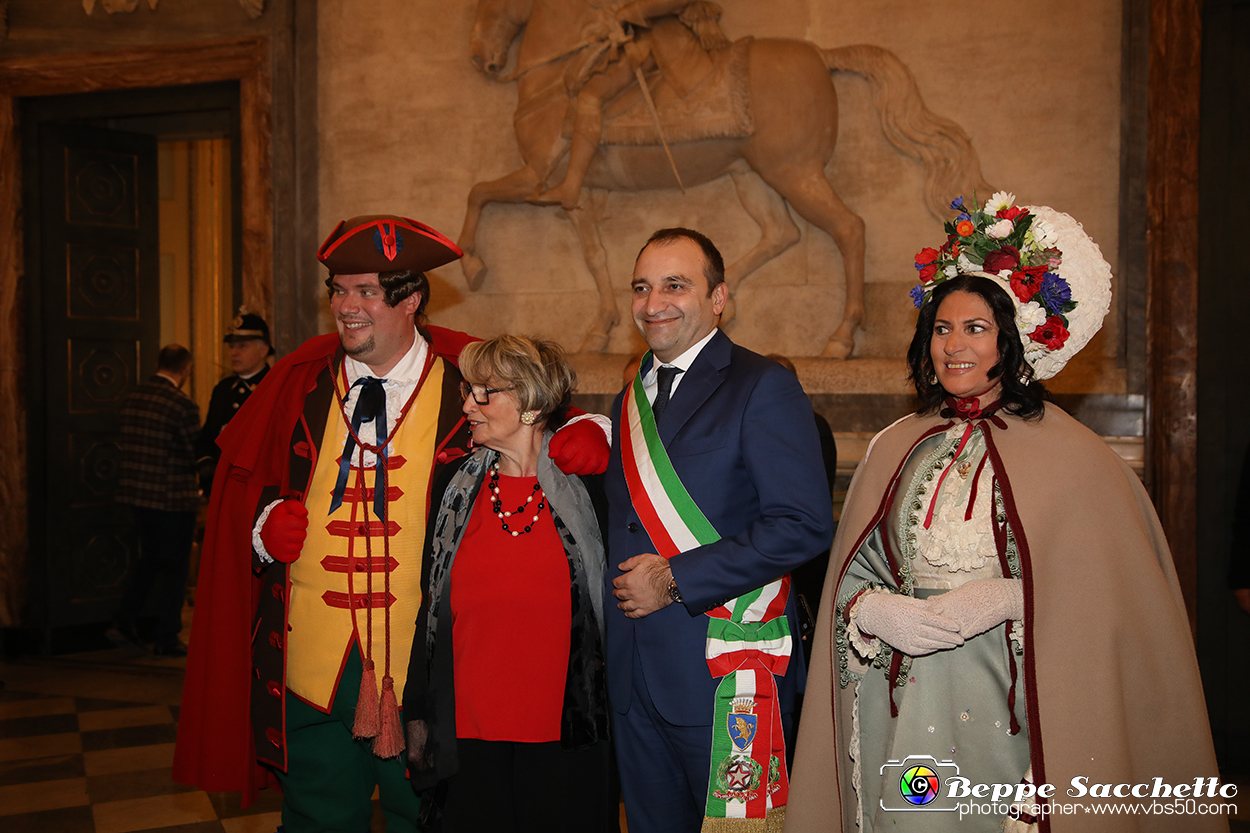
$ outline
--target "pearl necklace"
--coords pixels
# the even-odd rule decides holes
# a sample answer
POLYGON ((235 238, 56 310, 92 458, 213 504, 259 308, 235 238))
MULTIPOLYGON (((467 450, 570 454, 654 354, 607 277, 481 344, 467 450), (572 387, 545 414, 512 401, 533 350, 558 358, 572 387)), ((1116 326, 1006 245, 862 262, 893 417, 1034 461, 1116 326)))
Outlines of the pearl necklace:
POLYGON ((514 512, 504 512, 500 498, 498 462, 489 469, 489 487, 491 491, 492 508, 500 520, 503 531, 508 532, 514 537, 531 531, 545 505, 545 497, 542 493, 540 485, 536 482, 532 492, 520 506, 514 512), (536 495, 540 497, 539 503, 528 525, 521 531, 510 530, 506 518, 520 514, 525 511, 536 495))

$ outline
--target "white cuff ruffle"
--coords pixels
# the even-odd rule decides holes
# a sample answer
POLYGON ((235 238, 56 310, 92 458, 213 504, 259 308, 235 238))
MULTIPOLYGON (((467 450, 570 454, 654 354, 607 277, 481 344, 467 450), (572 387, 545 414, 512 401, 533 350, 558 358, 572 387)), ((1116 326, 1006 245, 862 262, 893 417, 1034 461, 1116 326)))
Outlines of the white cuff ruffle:
POLYGON ((286 499, 280 498, 267 505, 259 516, 252 530, 252 543, 254 552, 261 562, 265 564, 273 563, 275 560, 266 550, 260 534, 272 510, 286 499))

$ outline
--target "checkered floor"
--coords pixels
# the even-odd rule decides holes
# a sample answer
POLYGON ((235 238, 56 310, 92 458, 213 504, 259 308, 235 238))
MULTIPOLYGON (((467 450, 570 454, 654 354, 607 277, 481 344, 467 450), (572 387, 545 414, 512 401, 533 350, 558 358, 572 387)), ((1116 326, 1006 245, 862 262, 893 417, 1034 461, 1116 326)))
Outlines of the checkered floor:
POLYGON ((0 666, 0 679, 7 683, 0 693, 0 828, 9 833, 61 831, 68 833, 120 833, 175 830, 202 833, 273 833, 280 821, 280 795, 265 791, 255 806, 243 811, 238 794, 203 792, 172 782, 171 768, 185 660, 155 660, 136 650, 116 649, 75 656, 14 662, 0 666))
MULTIPOLYGON (((72 656, 0 662, 0 750, 0 831, 7 833, 109 833, 184 831, 190 833, 274 833, 280 821, 281 795, 263 790, 257 803, 243 811, 238 793, 208 793, 174 783, 171 770, 185 660, 157 660, 136 649, 120 648, 72 656)), ((1231 821, 1231 833, 1250 833, 1250 778, 1238 777, 1240 811, 1231 821)), ((376 802, 370 833, 385 831, 385 820, 376 802)))

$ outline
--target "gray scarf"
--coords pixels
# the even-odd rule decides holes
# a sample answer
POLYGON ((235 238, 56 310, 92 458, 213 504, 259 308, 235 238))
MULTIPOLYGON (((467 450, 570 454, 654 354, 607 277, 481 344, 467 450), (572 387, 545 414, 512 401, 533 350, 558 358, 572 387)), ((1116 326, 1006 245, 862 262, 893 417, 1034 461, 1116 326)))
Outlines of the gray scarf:
MULTIPOLYGON (((587 588, 601 640, 604 636, 603 599, 600 590, 603 580, 605 555, 596 516, 586 489, 576 477, 562 473, 549 457, 548 447, 552 432, 544 432, 537 468, 538 481, 545 494, 574 573, 573 580, 587 588)), ((447 590, 451 568, 478 493, 499 453, 480 447, 455 473, 441 498, 432 534, 428 624, 425 636, 427 661, 433 657, 442 597, 447 590)))

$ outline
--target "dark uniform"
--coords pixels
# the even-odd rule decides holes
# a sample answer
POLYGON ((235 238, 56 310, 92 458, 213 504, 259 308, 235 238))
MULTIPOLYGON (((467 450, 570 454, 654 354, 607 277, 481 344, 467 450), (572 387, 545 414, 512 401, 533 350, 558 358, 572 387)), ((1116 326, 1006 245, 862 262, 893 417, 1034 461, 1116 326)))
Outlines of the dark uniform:
MULTIPOLYGON (((221 380, 213 389, 205 421, 195 448, 201 489, 206 497, 210 494, 216 465, 220 457, 220 450, 216 441, 222 430, 268 373, 270 366, 266 363, 257 371, 246 377, 236 373, 221 380)), ((229 343, 251 340, 261 341, 269 347, 269 356, 273 355, 269 328, 263 318, 241 307, 223 341, 229 343)))
POLYGON ((247 399, 255 388, 267 375, 269 368, 266 364, 256 373, 246 378, 236 374, 224 378, 213 389, 204 424, 197 446, 197 456, 202 461, 206 458, 211 458, 214 466, 221 453, 216 444, 216 440, 221 431, 247 399))

